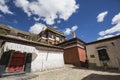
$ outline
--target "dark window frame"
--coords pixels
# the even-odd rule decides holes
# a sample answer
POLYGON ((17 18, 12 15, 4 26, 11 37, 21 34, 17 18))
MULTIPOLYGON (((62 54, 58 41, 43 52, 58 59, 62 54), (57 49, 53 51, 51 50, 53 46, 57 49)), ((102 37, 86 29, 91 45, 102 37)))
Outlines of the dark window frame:
POLYGON ((106 48, 98 48, 97 50, 100 62, 101 61, 106 61, 110 60, 108 53, 106 48))

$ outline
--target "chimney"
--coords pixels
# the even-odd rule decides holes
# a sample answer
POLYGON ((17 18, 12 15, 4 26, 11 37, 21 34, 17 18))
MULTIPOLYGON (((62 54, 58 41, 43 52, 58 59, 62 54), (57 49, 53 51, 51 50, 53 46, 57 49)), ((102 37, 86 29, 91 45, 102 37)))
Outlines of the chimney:
POLYGON ((76 38, 76 34, 75 31, 72 31, 72 37, 75 38, 76 38))

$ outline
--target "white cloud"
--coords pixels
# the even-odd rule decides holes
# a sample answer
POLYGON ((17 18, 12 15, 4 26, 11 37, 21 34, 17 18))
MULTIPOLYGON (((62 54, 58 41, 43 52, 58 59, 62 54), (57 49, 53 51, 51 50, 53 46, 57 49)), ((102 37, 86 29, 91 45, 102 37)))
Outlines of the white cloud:
POLYGON ((118 35, 120 35, 120 33, 115 34, 118 35))
POLYGON ((71 28, 72 31, 76 31, 78 27, 79 26, 74 26, 71 28))
POLYGON ((66 28, 64 32, 65 35, 67 35, 71 34, 72 31, 76 31, 78 28, 78 26, 74 25, 76 26, 74 26, 71 28, 66 28))
POLYGON ((107 36, 102 36, 97 39, 98 40, 107 38, 115 36, 116 35, 105 35, 107 36))
POLYGON ((34 25, 30 27, 29 32, 31 33, 38 34, 44 29, 46 29, 46 26, 43 24, 39 23, 35 23, 34 25))
MULTIPOLYGON (((99 32, 100 37, 101 35, 100 39, 103 38, 111 37, 111 36, 120 35, 120 13, 119 13, 113 17, 112 20, 111 24, 114 24, 114 26, 106 30, 102 31, 99 32), (113 34, 114 34, 115 35, 113 35, 113 34)), ((98 37, 98 39, 99 39, 99 38, 98 37)))
POLYGON ((107 11, 100 13, 97 17, 97 22, 103 22, 105 17, 108 13, 108 11, 107 11))
POLYGON ((118 13, 118 14, 114 16, 112 20, 112 24, 119 24, 120 22, 120 13, 118 13))
POLYGON ((79 7, 79 5, 77 5, 75 0, 36 0, 31 2, 27 0, 15 0, 14 2, 16 6, 23 9, 23 10, 28 16, 35 15, 39 16, 40 19, 44 21, 48 24, 50 24, 50 25, 55 23, 55 19, 59 19, 68 20, 71 15, 76 12, 76 11, 79 7))
POLYGON ((114 35, 113 34, 102 36, 97 39, 98 40, 108 38, 120 35, 120 33, 118 33, 114 35))
POLYGON ((58 19, 57 23, 61 23, 60 19, 59 21, 58 19))
POLYGON ((10 11, 8 6, 6 4, 7 1, 5 0, 0 0, 0 11, 4 13, 5 14, 12 14, 14 13, 10 11))
POLYGON ((36 17, 32 18, 36 21, 39 21, 40 20, 39 16, 38 18, 36 17))
POLYGON ((31 13, 29 9, 29 5, 28 7, 29 3, 28 0, 15 0, 14 2, 16 6, 22 8, 25 13, 29 16, 31 16, 31 13))
POLYGON ((14 29, 12 26, 8 25, 7 25, 9 28, 14 29))
POLYGON ((114 33, 119 32, 120 32, 120 13, 118 13, 118 14, 114 16, 112 20, 112 24, 114 24, 116 25, 111 28, 104 31, 100 31, 99 34, 100 36, 104 36, 105 35, 114 33))
POLYGON ((55 29, 59 27, 57 26, 52 27, 55 28, 55 29))
POLYGON ((64 32, 64 34, 69 35, 71 33, 71 29, 70 28, 66 28, 64 32))
POLYGON ((111 28, 104 31, 100 31, 99 34, 100 36, 104 36, 108 34, 117 33, 115 32, 120 32, 120 23, 118 24, 117 24, 111 28))

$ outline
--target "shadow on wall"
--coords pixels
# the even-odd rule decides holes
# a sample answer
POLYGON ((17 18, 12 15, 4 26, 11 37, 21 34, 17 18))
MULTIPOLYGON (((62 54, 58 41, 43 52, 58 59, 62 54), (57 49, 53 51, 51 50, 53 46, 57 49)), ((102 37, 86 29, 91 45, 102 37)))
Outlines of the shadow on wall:
POLYGON ((120 80, 120 75, 105 75, 95 74, 91 74, 82 79, 83 80, 120 80))

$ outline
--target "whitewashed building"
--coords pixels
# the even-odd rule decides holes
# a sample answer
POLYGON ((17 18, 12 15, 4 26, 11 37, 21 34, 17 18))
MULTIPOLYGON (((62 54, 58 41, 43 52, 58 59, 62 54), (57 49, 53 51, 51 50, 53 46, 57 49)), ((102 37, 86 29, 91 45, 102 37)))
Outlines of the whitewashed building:
POLYGON ((13 74, 26 73, 38 71, 41 71, 51 69, 57 68, 64 67, 63 50, 61 47, 59 47, 51 45, 44 44, 31 41, 29 41, 24 39, 20 39, 16 37, 12 37, 8 36, 0 35, 0 74, 1 76, 13 74))

